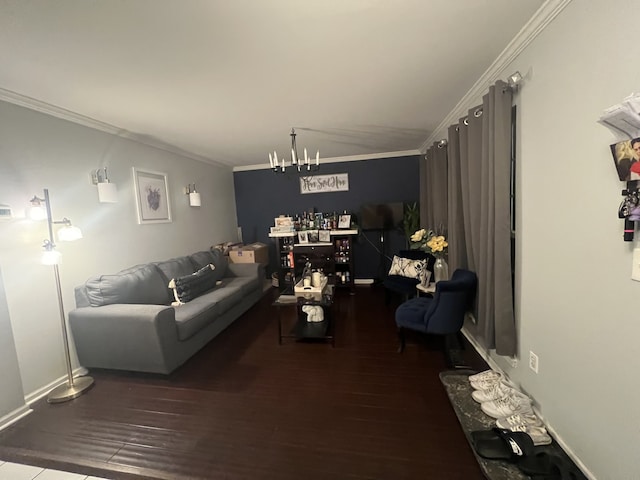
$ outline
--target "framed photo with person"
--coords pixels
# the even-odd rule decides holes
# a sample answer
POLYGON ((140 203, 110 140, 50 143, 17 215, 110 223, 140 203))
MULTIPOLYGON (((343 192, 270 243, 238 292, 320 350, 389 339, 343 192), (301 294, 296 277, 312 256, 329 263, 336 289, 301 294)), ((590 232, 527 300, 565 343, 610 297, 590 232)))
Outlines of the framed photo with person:
POLYGON ((609 145, 618 177, 622 181, 640 180, 640 138, 633 138, 635 139, 622 141, 615 144, 609 145))
POLYGON ((309 243, 309 240, 308 231, 301 231, 299 232, 298 233, 298 243, 303 244, 309 243))
POLYGON ((343 214, 339 216, 338 227, 340 229, 345 229, 350 228, 351 222, 351 215, 349 214, 343 214))

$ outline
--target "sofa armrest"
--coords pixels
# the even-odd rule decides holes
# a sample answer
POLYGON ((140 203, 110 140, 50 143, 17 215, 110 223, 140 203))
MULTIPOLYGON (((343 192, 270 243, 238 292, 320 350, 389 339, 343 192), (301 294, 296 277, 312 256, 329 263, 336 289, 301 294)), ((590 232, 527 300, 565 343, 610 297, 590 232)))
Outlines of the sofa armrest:
POLYGON ((89 368, 96 367, 100 368, 151 371, 163 372, 168 368, 165 355, 168 346, 174 345, 178 342, 174 308, 166 305, 111 304, 102 306, 77 308, 69 312, 69 323, 79 360, 82 365, 89 368))
POLYGON ((227 276, 244 277, 253 277, 257 276, 259 279, 265 278, 265 272, 264 265, 257 263, 229 263, 227 276))

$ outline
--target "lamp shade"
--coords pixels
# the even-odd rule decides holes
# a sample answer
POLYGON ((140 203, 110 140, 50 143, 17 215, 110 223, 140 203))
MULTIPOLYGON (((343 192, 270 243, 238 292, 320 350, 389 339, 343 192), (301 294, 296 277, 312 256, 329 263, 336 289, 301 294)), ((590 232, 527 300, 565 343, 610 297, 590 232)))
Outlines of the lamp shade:
POLYGON ((44 265, 58 265, 61 261, 61 253, 54 249, 50 249, 52 250, 47 250, 42 253, 41 262, 44 265))
POLYGON ((74 241, 82 238, 83 236, 81 231, 79 228, 72 225, 68 225, 59 229, 57 233, 58 239, 60 241, 74 241))
POLYGON ((45 207, 42 205, 36 205, 34 206, 30 206, 28 210, 28 215, 30 219, 35 221, 39 221, 47 219, 47 213, 45 207))
POLYGON ((117 188, 116 184, 108 182, 97 183, 99 202, 104 203, 117 203, 118 201, 117 188))
POLYGON ((190 206, 201 206, 201 197, 199 192, 191 192, 193 193, 189 193, 189 198, 190 206))

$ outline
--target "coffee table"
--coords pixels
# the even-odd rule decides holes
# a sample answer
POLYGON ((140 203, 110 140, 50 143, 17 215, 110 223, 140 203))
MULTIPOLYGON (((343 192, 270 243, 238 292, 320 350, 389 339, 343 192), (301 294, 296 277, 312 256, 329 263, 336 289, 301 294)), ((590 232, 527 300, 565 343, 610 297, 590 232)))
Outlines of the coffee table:
POLYGON ((272 304, 273 306, 277 307, 278 327, 278 340, 281 345, 283 338, 293 338, 297 340, 330 340, 333 348, 335 345, 334 322, 332 316, 332 308, 334 296, 334 291, 335 279, 330 278, 320 295, 290 294, 280 294, 272 304), (306 313, 302 311, 302 307, 307 305, 318 306, 322 308, 324 316, 324 320, 319 322, 308 322, 306 313), (295 306, 295 323, 288 333, 283 333, 283 317, 281 309, 285 308, 289 310, 295 306))

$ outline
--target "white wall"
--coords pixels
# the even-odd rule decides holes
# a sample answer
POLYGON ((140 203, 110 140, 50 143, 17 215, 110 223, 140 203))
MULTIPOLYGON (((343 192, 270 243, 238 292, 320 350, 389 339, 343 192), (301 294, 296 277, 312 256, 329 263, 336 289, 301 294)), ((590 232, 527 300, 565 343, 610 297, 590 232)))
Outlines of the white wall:
POLYGON ((6 422, 10 422, 26 410, 23 394, 22 384, 13 334, 11 326, 4 288, 3 278, 1 268, 0 270, 0 363, 2 366, 2 392, 0 395, 0 425, 6 422))
MULTIPOLYGON (((46 222, 33 222, 23 217, 29 200, 35 195, 43 197, 43 188, 49 189, 54 220, 69 217, 82 230, 85 238, 73 243, 58 243, 64 259, 60 267, 66 312, 75 306, 73 289, 91 276, 103 273, 112 273, 135 264, 165 259, 209 248, 212 244, 237 239, 236 212, 231 170, 197 161, 4 102, 0 102, 0 203, 11 204, 18 219, 0 222, 0 263, 4 279, 9 314, 24 392, 19 395, 30 396, 65 374, 60 324, 53 269, 39 264, 42 241, 48 237, 46 222), (164 224, 138 225, 137 221, 132 172, 132 166, 167 173, 173 222, 164 224), (102 204, 98 202, 96 187, 90 183, 90 171, 107 166, 110 178, 118 186, 119 204, 102 204), (188 197, 182 193, 186 184, 195 182, 202 196, 202 208, 188 207, 188 197)), ((14 394, 0 388, 0 398, 14 394)))
POLYGON ((515 100, 518 106, 518 193, 517 316, 520 358, 517 368, 512 368, 505 358, 491 356, 535 400, 543 416, 558 437, 593 477, 600 479, 630 480, 640 478, 640 461, 637 452, 640 435, 640 395, 638 346, 640 326, 637 300, 640 296, 640 283, 630 280, 632 249, 638 242, 627 243, 622 240, 623 221, 616 217, 624 184, 618 180, 608 146, 617 139, 604 127, 596 123, 602 111, 635 91, 640 93, 640 72, 636 58, 635 18, 640 14, 640 4, 635 0, 588 1, 575 0, 502 72, 501 79, 519 69, 526 79, 515 100), (539 356, 539 371, 537 375, 527 368, 530 349, 539 356))

